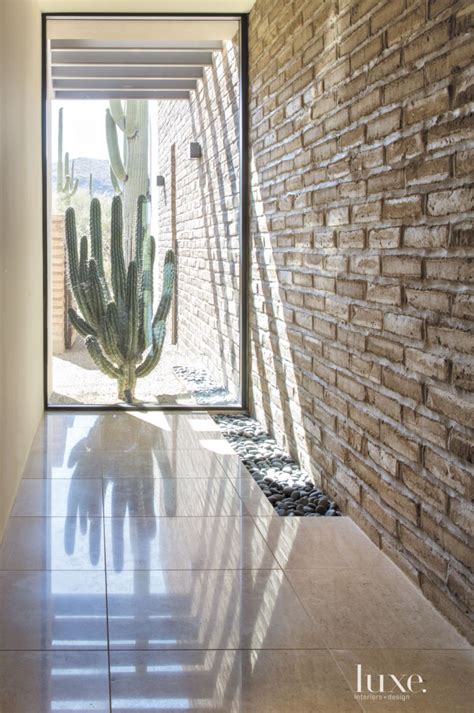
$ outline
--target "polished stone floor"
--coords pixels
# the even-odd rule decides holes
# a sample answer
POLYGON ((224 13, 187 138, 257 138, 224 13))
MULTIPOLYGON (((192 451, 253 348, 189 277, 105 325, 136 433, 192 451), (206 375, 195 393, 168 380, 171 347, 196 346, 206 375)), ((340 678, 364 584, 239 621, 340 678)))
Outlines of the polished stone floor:
POLYGON ((279 518, 206 414, 118 413, 47 414, 34 441, 0 550, 0 713, 28 713, 105 711, 259 713, 332 713, 400 711, 433 713, 472 712, 473 651, 459 634, 348 518, 279 518), (368 690, 379 690, 383 674, 384 694, 373 695, 368 690))

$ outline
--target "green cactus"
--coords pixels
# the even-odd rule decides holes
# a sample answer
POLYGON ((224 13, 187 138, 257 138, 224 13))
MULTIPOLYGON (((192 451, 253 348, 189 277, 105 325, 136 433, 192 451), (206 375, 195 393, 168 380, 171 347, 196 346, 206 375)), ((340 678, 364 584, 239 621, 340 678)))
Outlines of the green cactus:
POLYGON ((68 203, 77 191, 79 183, 79 179, 75 179, 74 174, 74 159, 70 164, 68 151, 63 156, 63 109, 62 106, 59 110, 58 143, 57 174, 57 193, 61 195, 68 203))
POLYGON ((111 179, 115 194, 121 194, 123 198, 124 220, 124 246, 126 259, 130 260, 136 220, 137 199, 141 195, 147 196, 149 191, 148 120, 148 100, 129 99, 123 103, 119 100, 110 100, 109 107, 106 111, 106 135, 111 173, 111 179), (123 158, 119 146, 118 129, 123 133, 123 158))
POLYGON ((133 242, 134 258, 126 265, 123 248, 123 225, 122 202, 120 196, 113 197, 111 219, 111 280, 109 285, 104 273, 100 202, 95 197, 90 203, 90 240, 83 235, 78 249, 75 215, 74 208, 67 208, 65 222, 70 284, 77 304, 77 310, 69 308, 69 317, 76 330, 84 337, 89 354, 101 371, 118 382, 118 398, 133 404, 137 379, 149 375, 157 365, 160 359, 166 332, 166 322, 172 299, 175 274, 175 257, 172 250, 167 251, 164 264, 162 295, 155 314, 150 317, 146 308, 146 300, 150 293, 153 301, 153 267, 155 252, 155 240, 147 235, 146 212, 146 198, 142 194, 137 201, 135 238, 133 242), (145 270, 146 263, 151 266, 150 278, 145 270), (151 341, 148 347, 146 333, 151 334, 151 341))

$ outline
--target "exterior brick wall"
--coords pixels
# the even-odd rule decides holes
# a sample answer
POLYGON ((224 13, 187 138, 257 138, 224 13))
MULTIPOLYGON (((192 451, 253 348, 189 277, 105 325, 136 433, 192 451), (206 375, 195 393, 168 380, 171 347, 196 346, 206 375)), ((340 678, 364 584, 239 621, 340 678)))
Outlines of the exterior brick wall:
POLYGON ((253 409, 282 443, 298 456, 351 518, 420 586, 425 595, 467 635, 469 596, 474 406, 472 361, 473 339, 473 190, 471 185, 474 141, 471 4, 449 0, 295 0, 282 3, 258 0, 250 16, 250 92, 252 200, 251 376, 253 409))
POLYGON ((205 69, 203 80, 198 82, 198 90, 191 95, 191 101, 176 101, 158 102, 158 173, 165 177, 165 187, 161 191, 158 208, 158 265, 161 270, 164 250, 172 245, 176 250, 178 262, 177 297, 173 319, 174 333, 180 352, 196 364, 200 361, 206 366, 219 383, 223 383, 237 396, 239 379, 239 143, 238 129, 239 113, 238 38, 233 42, 226 43, 222 53, 215 53, 213 65, 205 69), (191 142, 200 143, 203 158, 189 159, 191 142))

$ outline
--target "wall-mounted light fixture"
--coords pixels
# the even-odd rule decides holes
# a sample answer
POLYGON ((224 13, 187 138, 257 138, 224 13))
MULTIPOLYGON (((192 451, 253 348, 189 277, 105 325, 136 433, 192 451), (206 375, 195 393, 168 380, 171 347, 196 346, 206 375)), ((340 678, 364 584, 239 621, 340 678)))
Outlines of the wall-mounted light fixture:
POLYGON ((161 187, 165 186, 165 177, 162 175, 157 175, 156 178, 156 185, 161 187))
POLYGON ((191 142, 190 145, 190 153, 189 157, 190 159, 201 158, 202 156, 202 149, 200 144, 196 142, 191 142))

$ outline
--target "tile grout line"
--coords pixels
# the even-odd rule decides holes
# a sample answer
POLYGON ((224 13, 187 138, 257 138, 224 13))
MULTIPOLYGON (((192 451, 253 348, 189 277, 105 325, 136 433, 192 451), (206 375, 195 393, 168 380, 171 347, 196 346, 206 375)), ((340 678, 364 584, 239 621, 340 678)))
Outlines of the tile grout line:
POLYGON ((111 674, 111 657, 110 640, 109 617, 108 594, 107 569, 106 535, 106 530, 105 526, 106 520, 104 516, 105 501, 104 488, 104 482, 102 481, 101 487, 102 509, 102 528, 103 536, 104 558, 104 580, 105 602, 106 633, 107 639, 107 646, 108 678, 109 708, 110 713, 112 710, 112 697, 111 674))

